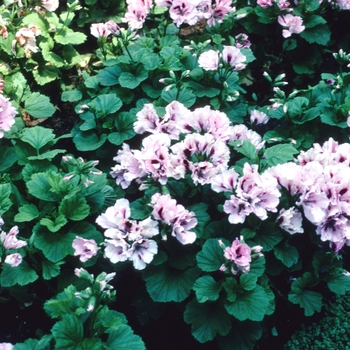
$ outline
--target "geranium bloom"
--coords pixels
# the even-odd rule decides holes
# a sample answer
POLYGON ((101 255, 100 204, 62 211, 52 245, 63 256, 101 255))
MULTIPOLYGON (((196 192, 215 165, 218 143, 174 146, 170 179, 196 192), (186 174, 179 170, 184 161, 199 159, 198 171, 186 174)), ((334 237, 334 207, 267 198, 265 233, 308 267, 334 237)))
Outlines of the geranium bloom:
POLYGON ((257 4, 262 7, 264 8, 271 7, 273 5, 273 1, 271 0, 257 0, 257 4))
POLYGON ((117 36, 118 35, 120 34, 120 29, 119 25, 112 20, 108 20, 110 21, 106 22, 106 26, 108 30, 112 33, 117 36))
POLYGON ((154 104, 145 104, 141 111, 136 114, 138 120, 134 123, 133 128, 134 126, 134 131, 139 134, 142 134, 146 132, 154 132, 158 129, 159 131, 160 123, 160 119, 153 105, 154 104))
POLYGON ((59 6, 59 0, 42 0, 42 7, 43 7, 47 10, 51 12, 55 11, 59 6))
POLYGON ((99 248, 98 247, 94 239, 85 239, 81 237, 78 236, 73 240, 72 245, 74 250, 74 256, 80 256, 79 258, 81 262, 85 262, 97 254, 99 248))
POLYGON ((336 0, 336 4, 338 5, 340 9, 346 10, 350 10, 350 0, 336 0))
MULTIPOLYGON (((238 238, 236 238, 233 242, 231 247, 226 247, 224 251, 224 255, 226 259, 235 263, 239 269, 243 271, 245 273, 249 272, 251 259, 251 249, 247 244, 243 243, 242 244, 238 238)), ((235 274, 237 271, 233 270, 231 271, 235 274)))
POLYGON ((105 247, 104 251, 106 258, 107 258, 114 264, 125 261, 128 259, 128 250, 130 246, 124 239, 106 239, 105 242, 105 247))
POLYGON ((3 131, 8 131, 10 130, 12 125, 16 122, 14 118, 17 114, 17 110, 13 107, 9 99, 0 94, 0 138, 3 137, 4 133, 3 131))
POLYGON ((158 251, 158 247, 156 242, 152 240, 142 239, 144 240, 136 241, 134 242, 131 247, 128 251, 128 259, 133 261, 133 265, 135 269, 140 270, 144 269, 148 263, 149 263, 153 260, 154 256, 158 251))
POLYGON ((31 51, 35 53, 39 51, 39 47, 36 44, 36 36, 40 35, 40 31, 37 27, 33 26, 29 26, 28 28, 22 28, 16 32, 16 42, 22 47, 24 47, 26 56, 28 59, 31 55, 31 51))
POLYGON ((190 2, 192 1, 188 0, 173 0, 171 5, 169 9, 169 12, 170 16, 175 24, 179 27, 182 23, 186 23, 190 25, 193 25, 197 23, 199 14, 197 9, 195 5, 190 2))
POLYGON ((289 14, 282 16, 278 16, 278 23, 284 27, 286 27, 289 29, 283 29, 282 34, 284 38, 286 38, 290 37, 293 33, 298 34, 302 32, 305 28, 306 27, 301 24, 303 24, 303 20, 300 16, 296 16, 289 14))
POLYGON ((210 11, 210 16, 207 21, 207 26, 212 26, 216 24, 214 23, 221 23, 223 18, 234 9, 231 5, 232 5, 232 1, 230 0, 216 0, 214 6, 210 11))
POLYGON ((251 44, 251 42, 249 40, 248 35, 242 33, 235 36, 235 41, 236 39, 235 46, 238 48, 250 48, 251 44))
POLYGON ((198 61, 199 67, 203 68, 205 70, 217 70, 219 65, 219 54, 218 52, 213 50, 209 50, 209 51, 204 52, 198 57, 198 61))
POLYGON ((15 267, 21 264, 22 260, 22 256, 18 253, 14 253, 14 254, 7 255, 4 262, 12 266, 13 267, 15 267))
POLYGON ((19 249, 27 245, 27 242, 20 240, 18 240, 16 236, 19 232, 18 228, 19 227, 16 226, 12 227, 8 234, 5 233, 7 232, 1 232, 0 237, 0 239, 5 249, 11 250, 12 249, 19 249))
POLYGON ((226 191, 231 192, 232 192, 235 187, 236 187, 237 181, 239 175, 233 169, 229 169, 222 172, 222 173, 215 176, 211 179, 211 189, 216 192, 218 193, 226 191))
POLYGON ((12 350, 14 347, 15 346, 10 343, 0 343, 0 350, 12 350))
POLYGON ((252 110, 250 115, 250 119, 251 123, 258 125, 261 124, 265 124, 267 123, 269 119, 267 115, 263 112, 261 112, 257 110, 252 110))
POLYGON ((300 212, 296 209, 293 208, 295 207, 292 207, 288 209, 281 209, 278 217, 277 220, 278 223, 281 228, 291 234, 299 233, 303 233, 304 231, 302 225, 302 216, 300 212))
POLYGON ((97 38, 103 37, 107 37, 111 32, 106 24, 107 23, 93 23, 90 28, 90 31, 93 36, 97 38))
POLYGON ((152 215, 155 219, 163 222, 167 225, 172 227, 172 236, 176 237, 181 244, 189 244, 194 242, 196 238, 196 234, 188 230, 194 228, 197 224, 197 220, 194 216, 194 213, 187 210, 181 205, 177 204, 176 200, 171 198, 170 195, 162 195, 159 193, 157 193, 152 196, 150 205, 153 207, 152 215))
POLYGON ((229 65, 233 67, 233 69, 237 71, 243 69, 247 66, 242 62, 246 62, 246 58, 237 47, 233 46, 224 46, 224 48, 222 52, 222 57, 224 62, 228 63, 229 65))

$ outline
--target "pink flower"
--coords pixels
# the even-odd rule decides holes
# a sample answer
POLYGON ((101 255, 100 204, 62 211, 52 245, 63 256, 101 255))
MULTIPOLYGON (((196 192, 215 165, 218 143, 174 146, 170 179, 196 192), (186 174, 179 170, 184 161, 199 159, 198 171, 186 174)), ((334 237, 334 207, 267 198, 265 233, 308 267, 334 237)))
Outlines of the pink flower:
POLYGON ((215 0, 215 4, 213 8, 209 10, 210 16, 207 22, 208 26, 212 27, 216 23, 221 23, 223 18, 234 9, 231 5, 232 5, 232 1, 230 0, 215 0))
POLYGON ((281 228, 291 234, 299 233, 303 233, 304 231, 302 225, 302 216, 300 212, 296 209, 293 208, 295 207, 292 207, 288 209, 281 209, 278 217, 277 220, 278 223, 281 228))
POLYGON ((289 29, 283 29, 282 34, 284 38, 286 38, 290 37, 293 33, 298 34, 302 32, 305 28, 306 27, 302 25, 303 23, 303 19, 299 16, 294 16, 290 14, 289 14, 282 16, 278 16, 278 23, 284 27, 286 27, 289 29))
POLYGON ((224 46, 224 48, 222 52, 223 61, 227 63, 231 66, 232 66, 234 70, 238 71, 243 69, 247 66, 242 62, 246 62, 246 58, 237 47, 233 46, 224 46))
POLYGON ((338 5, 340 9, 346 10, 350 10, 350 0, 336 0, 336 4, 338 5))
POLYGON ((233 262, 239 267, 247 267, 250 265, 251 259, 251 249, 248 245, 244 243, 240 243, 239 239, 237 237, 233 242, 231 247, 229 247, 225 248, 224 253, 225 258, 233 262))
POLYGON ((249 40, 248 35, 242 33, 235 36, 235 41, 236 39, 235 46, 238 48, 250 48, 251 44, 251 42, 249 40))
POLYGON ((259 110, 252 110, 250 115, 250 119, 251 123, 256 125, 265 124, 267 123, 269 119, 267 115, 263 112, 257 111, 259 110))
POLYGON ((107 30, 108 30, 112 33, 117 36, 120 34, 120 29, 119 25, 112 20, 108 20, 110 21, 106 22, 106 26, 107 30))
POLYGON ((74 256, 80 256, 79 258, 81 262, 85 262, 97 254, 99 248, 98 247, 94 239, 85 239, 81 237, 78 236, 73 240, 72 245, 74 250, 74 256))
POLYGON ((27 242, 19 240, 16 237, 19 232, 18 228, 19 227, 16 226, 12 227, 8 234, 5 233, 7 232, 1 232, 0 237, 1 240, 5 249, 11 250, 12 249, 19 249, 27 245, 27 242))
POLYGON ((47 10, 51 12, 55 11, 59 6, 59 0, 42 0, 42 6, 47 10))
POLYGON ((141 29, 152 6, 152 0, 128 0, 127 2, 128 6, 128 10, 125 16, 122 20, 123 22, 128 23, 129 27, 132 29, 141 29))
POLYGON ((117 156, 112 159, 116 161, 120 164, 113 167, 110 173, 113 178, 116 178, 116 183, 124 189, 130 186, 131 182, 136 179, 140 179, 148 174, 146 172, 142 167, 142 165, 139 159, 135 157, 135 151, 130 150, 130 146, 124 143, 121 150, 118 151, 117 156))
POLYGON ((271 7, 273 5, 273 1, 271 0, 257 0, 257 4, 262 7, 264 8, 271 7))
POLYGON ((22 260, 22 256, 18 253, 14 253, 14 254, 7 255, 5 259, 5 263, 6 263, 12 266, 10 267, 15 267, 21 264, 22 260))
POLYGON ((199 56, 198 61, 199 67, 203 68, 205 70, 217 70, 219 65, 219 54, 218 52, 213 50, 209 50, 209 51, 204 52, 199 56))
POLYGON ((181 204, 177 204, 176 200, 171 198, 170 195, 162 195, 159 193, 157 193, 152 196, 150 204, 153 208, 152 214, 155 219, 163 222, 167 225, 172 227, 172 236, 176 237, 179 242, 183 244, 189 244, 194 242, 196 238, 196 234, 188 230, 194 228, 197 224, 198 220, 194 217, 195 213, 187 211, 181 204))
POLYGON ((237 181, 239 175, 233 170, 235 169, 229 169, 222 172, 222 173, 215 176, 211 179, 211 189, 216 192, 218 193, 227 191, 228 192, 232 192, 235 187, 236 187, 237 181))
POLYGON ((40 35, 40 31, 37 27, 33 26, 29 26, 28 28, 22 28, 16 32, 16 42, 22 47, 24 47, 26 56, 29 59, 31 55, 31 51, 35 53, 39 51, 39 47, 36 44, 36 36, 40 35))
POLYGON ((105 257, 107 258, 114 264, 125 261, 128 259, 128 250, 130 246, 124 239, 112 239, 108 240, 105 240, 105 251, 104 249, 105 257))
POLYGON ((98 216, 96 220, 96 223, 103 228, 112 229, 119 228, 124 221, 130 217, 131 213, 128 199, 118 199, 114 206, 107 208, 106 212, 98 216))
POLYGON ((193 25, 197 23, 198 19, 198 12, 195 5, 190 2, 192 1, 188 0, 173 0, 171 5, 169 9, 169 12, 170 16, 175 24, 179 27, 182 23, 186 23, 190 25, 193 25))
POLYGON ((139 134, 142 134, 146 132, 154 132, 158 129, 159 131, 160 123, 160 119, 153 105, 154 104, 145 104, 141 111, 136 114, 138 120, 134 123, 133 128, 134 126, 134 131, 139 134))
POLYGON ((148 264, 153 260, 154 256, 158 251, 158 247, 156 242, 152 240, 145 239, 143 240, 134 242, 128 252, 128 259, 133 261, 133 265, 135 269, 140 270, 144 269, 147 263, 148 264))
POLYGON ((107 37, 111 32, 106 24, 107 23, 93 23, 90 28, 90 31, 93 36, 97 38, 103 37, 107 37))
POLYGON ((10 343, 0 343, 0 350, 12 350, 14 347, 15 346, 10 343))

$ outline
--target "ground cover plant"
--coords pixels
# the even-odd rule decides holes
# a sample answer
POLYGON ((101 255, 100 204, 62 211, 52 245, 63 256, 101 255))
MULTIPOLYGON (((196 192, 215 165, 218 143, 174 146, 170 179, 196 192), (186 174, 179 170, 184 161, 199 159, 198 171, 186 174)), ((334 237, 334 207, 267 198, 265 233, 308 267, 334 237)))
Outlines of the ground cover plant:
MULTIPOLYGON (((6 0, 0 7, 0 130, 1 134, 0 173, 0 302, 14 313, 34 307, 45 321, 32 331, 0 334, 0 349, 161 349, 160 343, 151 343, 158 336, 143 331, 153 321, 170 322, 169 308, 180 314, 185 337, 190 336, 198 348, 237 349, 270 348, 284 345, 291 336, 284 329, 292 314, 298 315, 297 325, 322 314, 334 296, 345 296, 350 289, 349 256, 350 234, 350 150, 349 137, 350 115, 350 34, 343 31, 350 18, 350 1, 272 1, 184 0, 70 1, 47 0, 35 1, 6 0)), ((3 330, 6 324, 2 313, 3 330)))

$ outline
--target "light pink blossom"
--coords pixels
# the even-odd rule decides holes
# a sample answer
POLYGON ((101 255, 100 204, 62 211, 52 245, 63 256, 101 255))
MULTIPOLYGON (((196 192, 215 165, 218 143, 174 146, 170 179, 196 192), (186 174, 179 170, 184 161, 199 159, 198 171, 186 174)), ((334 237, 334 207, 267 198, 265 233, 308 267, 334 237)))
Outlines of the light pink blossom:
POLYGON ((291 234, 299 233, 303 233, 304 231, 302 225, 302 216, 300 212, 296 209, 292 207, 288 209, 281 209, 278 216, 277 221, 280 227, 284 230, 291 234))
POLYGON ((306 27, 301 24, 303 24, 303 20, 300 16, 296 16, 289 14, 282 16, 278 16, 278 22, 281 26, 286 27, 287 27, 287 29, 283 29, 282 34, 284 38, 286 38, 290 37, 293 33, 298 34, 302 32, 305 28, 306 27))
POLYGON ((22 260, 22 256, 18 253, 14 253, 14 254, 7 255, 4 262, 10 265, 12 266, 10 267, 15 267, 21 264, 22 260))
POLYGON ((243 69, 247 66, 242 62, 246 62, 246 58, 237 47, 233 46, 224 46, 224 48, 222 52, 222 57, 224 62, 228 63, 229 65, 233 67, 234 70, 238 71, 243 69))
POLYGON ((47 10, 51 12, 55 11, 59 6, 59 0, 42 0, 42 7, 43 7, 47 10))
POLYGON ((16 236, 19 232, 18 226, 13 226, 7 235, 5 231, 1 232, 0 237, 2 243, 5 249, 11 250, 12 249, 19 249, 27 245, 27 241, 18 240, 16 236))
POLYGON ((207 50, 209 51, 204 52, 198 57, 198 61, 199 67, 203 68, 205 70, 217 70, 219 65, 219 54, 217 51, 211 50, 207 50))
POLYGON ((120 34, 120 29, 119 25, 112 20, 110 20, 106 22, 106 26, 107 30, 108 30, 113 34, 117 36, 120 34))
POLYGON ((15 346, 10 343, 0 343, 0 350, 12 350, 14 347, 15 346))
POLYGON ((140 270, 144 269, 147 263, 148 264, 151 262, 158 251, 158 247, 156 242, 152 240, 142 239, 144 240, 136 241, 134 242, 131 247, 128 251, 128 259, 132 261, 135 269, 140 270))
POLYGON ((97 38, 103 37, 107 37, 111 32, 106 24, 107 23, 92 23, 90 27, 90 31, 93 36, 97 38))
POLYGON ((251 123, 255 124, 256 125, 265 124, 268 122, 269 118, 265 113, 257 110, 252 110, 250 113, 250 119, 251 123))
POLYGON ((225 248, 224 253, 225 258, 233 262, 239 267, 246 268, 249 272, 249 267, 251 260, 251 249, 248 245, 244 243, 240 243, 239 239, 237 238, 236 238, 230 247, 225 248))
POLYGON ((197 9, 195 5, 189 0, 173 0, 171 5, 169 9, 169 13, 175 25, 179 27, 181 24, 186 23, 190 25, 193 25, 197 23, 199 14, 197 9))
POLYGON ((271 0, 257 0, 257 4, 262 7, 265 8, 273 6, 273 1, 271 0))
POLYGON ((217 23, 221 23, 223 18, 232 11, 235 9, 231 6, 233 1, 229 0, 215 0, 215 3, 213 8, 209 9, 210 16, 207 21, 208 26, 212 26, 216 24, 217 23))
POLYGON ((96 256, 99 248, 98 247, 95 240, 91 239, 85 239, 81 237, 77 236, 72 242, 72 246, 75 251, 74 252, 74 256, 79 256, 79 260, 82 262, 85 262, 94 256, 96 256))
POLYGON ((13 107, 9 99, 0 94, 0 138, 4 136, 4 131, 9 131, 11 128, 14 123, 15 125, 15 119, 14 119, 17 114, 17 110, 13 107))

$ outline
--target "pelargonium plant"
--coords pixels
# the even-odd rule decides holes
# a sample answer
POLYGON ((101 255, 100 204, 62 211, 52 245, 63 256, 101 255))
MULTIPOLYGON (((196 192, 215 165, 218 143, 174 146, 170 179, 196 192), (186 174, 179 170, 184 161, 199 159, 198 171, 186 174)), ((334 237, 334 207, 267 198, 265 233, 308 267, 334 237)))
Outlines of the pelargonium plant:
POLYGON ((140 333, 150 317, 167 321, 166 305, 177 305, 196 342, 222 349, 250 349, 283 345, 283 327, 287 322, 285 310, 297 313, 302 320, 322 312, 332 293, 344 295, 349 291, 350 201, 349 192, 350 58, 349 35, 342 30, 349 20, 349 7, 346 1, 309 1, 261 0, 251 2, 222 0, 125 0, 116 6, 112 1, 5 1, 0 8, 0 301, 6 304, 16 300, 20 308, 38 304, 50 321, 29 339, 0 337, 0 349, 42 349, 113 348, 144 349, 148 346, 147 334, 134 335, 126 317, 140 322, 131 324, 140 333), (126 291, 135 306, 118 313, 114 289, 123 297, 125 274, 133 282, 126 291), (59 128, 67 119, 72 120, 68 128, 59 128))

